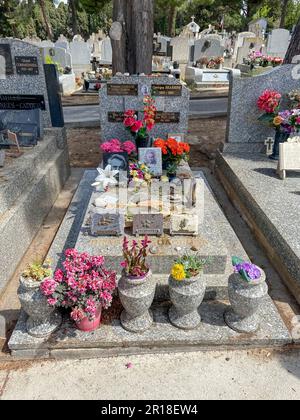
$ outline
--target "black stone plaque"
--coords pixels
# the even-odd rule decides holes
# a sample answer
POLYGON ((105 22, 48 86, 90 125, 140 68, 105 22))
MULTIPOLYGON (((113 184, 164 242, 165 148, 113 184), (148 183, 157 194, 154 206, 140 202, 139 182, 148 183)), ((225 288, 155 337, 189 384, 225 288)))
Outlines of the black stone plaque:
POLYGON ((178 112, 157 112, 155 118, 155 122, 158 124, 170 124, 179 123, 180 121, 180 113, 178 112))
POLYGON ((180 85, 152 85, 152 95, 155 96, 169 96, 174 97, 181 96, 182 94, 182 86, 180 85))
POLYGON ((8 44, 0 44, 0 56, 4 57, 5 61, 5 75, 8 76, 12 75, 14 74, 12 58, 10 45, 8 44))
POLYGON ((0 97, 0 110, 25 110, 38 109, 45 110, 45 100, 43 95, 10 95, 2 94, 0 97))
POLYGON ((124 215, 118 214, 98 214, 96 213, 92 215, 91 222, 91 236, 123 236, 124 234, 125 223, 125 219, 124 215))
POLYGON ((15 58, 16 70, 18 75, 32 75, 34 76, 39 74, 39 71, 37 57, 31 56, 16 56, 15 58))
POLYGON ((108 122, 113 123, 123 123, 124 119, 124 112, 116 112, 112 111, 114 112, 108 112, 108 122))
POLYGON ((110 96, 138 96, 138 85, 136 84, 114 84, 111 83, 107 84, 107 95, 110 96))
POLYGON ((163 236, 163 214, 138 214, 133 217, 133 234, 137 236, 142 235, 152 235, 163 236))

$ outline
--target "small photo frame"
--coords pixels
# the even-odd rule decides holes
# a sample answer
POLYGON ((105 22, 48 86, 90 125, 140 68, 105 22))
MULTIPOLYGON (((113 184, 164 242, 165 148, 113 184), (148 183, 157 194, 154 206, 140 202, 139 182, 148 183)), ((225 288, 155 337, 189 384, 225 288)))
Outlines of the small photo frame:
POLYGON ((139 151, 139 160, 140 162, 146 164, 153 176, 158 177, 162 175, 162 152, 160 148, 140 148, 139 151))
POLYGON ((168 135, 168 139, 169 138, 175 139, 178 143, 186 141, 184 140, 185 138, 185 134, 181 133, 169 133, 168 135))
POLYGON ((128 172, 129 168, 129 160, 127 152, 123 152, 125 153, 103 153, 103 167, 106 168, 110 164, 113 170, 117 170, 121 172, 128 172))

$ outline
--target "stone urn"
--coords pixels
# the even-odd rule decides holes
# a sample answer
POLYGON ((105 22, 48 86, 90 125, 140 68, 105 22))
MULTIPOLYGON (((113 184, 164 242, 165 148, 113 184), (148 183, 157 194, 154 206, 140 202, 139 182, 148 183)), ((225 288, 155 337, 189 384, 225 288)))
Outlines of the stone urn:
POLYGON ((228 290, 231 307, 226 310, 224 318, 227 325, 233 330, 240 333, 254 333, 259 329, 260 323, 260 309, 268 293, 268 287, 266 283, 266 276, 263 270, 261 270, 262 275, 259 280, 248 282, 243 279, 239 273, 235 273, 230 276, 228 290))
POLYGON ((28 334, 34 337, 40 337, 40 338, 48 336, 60 327, 62 320, 61 314, 53 307, 48 304, 47 299, 40 290, 41 282, 28 278, 20 277, 20 284, 17 293, 23 310, 28 316, 26 324, 28 334))
POLYGON ((150 308, 153 302, 154 298, 156 285, 153 279, 151 269, 146 276, 140 278, 134 277, 130 277, 123 271, 122 276, 118 284, 119 296, 124 309, 121 315, 121 326, 128 331, 136 333, 142 333, 150 328, 153 322, 153 316, 150 308))
POLYGON ((182 280, 184 281, 176 281, 171 275, 169 278, 169 286, 170 298, 173 304, 169 311, 169 321, 176 327, 185 330, 191 330, 197 328, 201 322, 201 317, 198 310, 204 298, 206 289, 206 283, 202 272, 198 276, 182 280))

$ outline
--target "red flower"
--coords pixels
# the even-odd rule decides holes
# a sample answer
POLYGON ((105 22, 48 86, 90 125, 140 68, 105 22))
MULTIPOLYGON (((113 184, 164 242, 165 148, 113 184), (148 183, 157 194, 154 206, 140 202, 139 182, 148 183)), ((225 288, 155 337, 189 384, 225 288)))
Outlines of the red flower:
POLYGON ((136 122, 135 118, 130 117, 126 117, 128 118, 125 118, 124 122, 124 126, 127 127, 132 127, 135 123, 136 122))
POLYGON ((258 108, 266 112, 267 113, 274 113, 279 106, 280 104, 281 97, 282 97, 280 93, 276 91, 266 90, 259 98, 257 102, 257 104, 258 108))
POLYGON ((143 122, 139 120, 137 120, 131 127, 131 131, 134 133, 136 133, 142 129, 143 127, 143 122))

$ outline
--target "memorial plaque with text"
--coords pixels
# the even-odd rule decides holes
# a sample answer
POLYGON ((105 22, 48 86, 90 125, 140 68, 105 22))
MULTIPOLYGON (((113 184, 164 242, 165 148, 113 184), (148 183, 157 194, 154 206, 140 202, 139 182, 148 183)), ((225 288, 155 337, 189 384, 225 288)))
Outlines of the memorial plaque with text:
POLYGON ((155 122, 158 124, 170 124, 179 123, 180 121, 180 113, 178 112, 157 112, 155 118, 155 122))
POLYGON ((136 84, 108 84, 107 87, 107 92, 108 96, 138 96, 138 85, 136 84))
POLYGON ((152 95, 155 96, 171 96, 175 97, 183 95, 182 94, 182 86, 180 85, 152 85, 152 95))
POLYGON ((108 112, 108 122, 113 123, 123 123, 124 119, 124 112, 108 112))
POLYGON ((15 58, 16 70, 18 75, 38 75, 39 71, 37 57, 31 56, 16 56, 15 58))
POLYGON ((45 99, 43 95, 12 95, 0 94, 0 110, 25 110, 38 109, 45 110, 45 99))
POLYGON ((144 235, 152 235, 163 236, 163 214, 137 214, 139 215, 134 215, 133 220, 133 233, 135 236, 144 235))
POLYGON ((1 56, 4 58, 5 62, 5 75, 7 76, 12 75, 14 74, 13 65, 12 61, 11 48, 9 44, 0 44, 0 58, 1 56))

